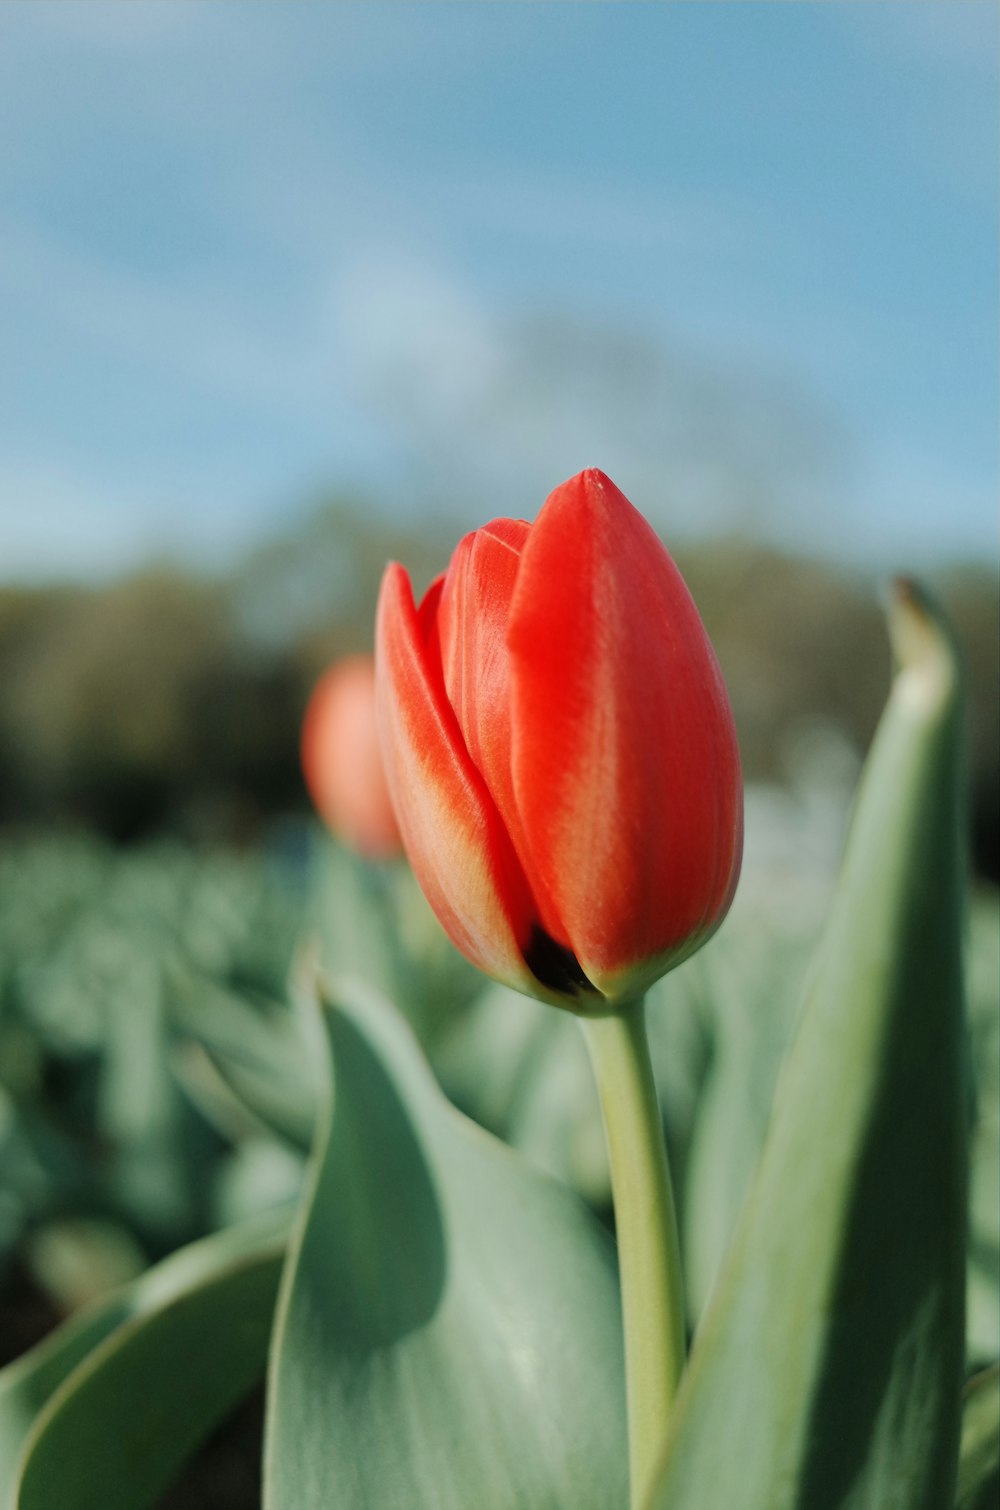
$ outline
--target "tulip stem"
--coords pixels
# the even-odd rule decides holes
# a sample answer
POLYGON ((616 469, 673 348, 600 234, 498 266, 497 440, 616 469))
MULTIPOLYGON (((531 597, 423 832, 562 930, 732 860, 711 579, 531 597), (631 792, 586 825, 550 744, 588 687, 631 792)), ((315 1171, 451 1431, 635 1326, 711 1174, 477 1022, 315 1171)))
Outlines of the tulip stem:
POLYGON ((581 1017, 601 1100, 610 1164, 620 1268, 624 1334, 632 1510, 646 1503, 665 1439, 668 1419, 685 1360, 684 1292, 676 1218, 661 1120, 646 1031, 644 1000, 640 997, 605 1017, 581 1017))

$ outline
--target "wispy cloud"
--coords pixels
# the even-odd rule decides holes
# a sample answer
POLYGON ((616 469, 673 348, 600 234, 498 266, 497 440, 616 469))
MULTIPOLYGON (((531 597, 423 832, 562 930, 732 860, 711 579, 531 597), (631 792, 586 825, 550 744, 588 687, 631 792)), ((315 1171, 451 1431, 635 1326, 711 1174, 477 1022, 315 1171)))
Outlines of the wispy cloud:
POLYGON ((664 526, 679 534, 746 527, 781 533, 810 506, 822 507, 841 476, 845 449, 837 420, 805 400, 781 374, 716 368, 682 345, 663 342, 655 333, 565 314, 499 311, 442 273, 395 258, 370 256, 340 283, 340 331, 346 360, 366 398, 382 412, 389 429, 403 437, 413 472, 427 492, 485 502, 499 512, 532 513, 555 482, 586 464, 599 464, 632 489, 664 526))
POLYGON ((295 340, 296 332, 268 330, 256 326, 245 307, 235 307, 223 286, 184 289, 176 280, 160 279, 85 253, 34 228, 9 222, 0 225, 0 253, 8 295, 35 304, 38 320, 85 334, 99 349, 119 348, 150 367, 170 369, 188 381, 226 396, 268 408, 315 403, 325 375, 322 345, 309 339, 295 340))
POLYGON ((892 4, 844 6, 842 20, 853 26, 874 46, 891 50, 898 56, 917 59, 936 72, 956 70, 978 76, 997 77, 997 46, 1000 41, 1000 12, 991 0, 898 0, 892 4))
POLYGON ((752 247, 762 254, 778 239, 779 226, 750 195, 695 189, 662 188, 654 195, 641 185, 624 185, 614 179, 582 174, 543 173, 530 168, 515 174, 509 170, 483 176, 426 177, 422 192, 432 200, 458 205, 464 219, 513 237, 558 239, 603 249, 627 248, 630 253, 662 249, 692 255, 746 252, 752 247))

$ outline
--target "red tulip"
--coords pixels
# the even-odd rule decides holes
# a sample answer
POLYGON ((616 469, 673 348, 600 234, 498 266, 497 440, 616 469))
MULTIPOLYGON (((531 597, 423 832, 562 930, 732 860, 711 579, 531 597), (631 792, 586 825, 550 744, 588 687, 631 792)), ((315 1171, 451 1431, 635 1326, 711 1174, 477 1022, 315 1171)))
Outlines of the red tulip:
POLYGON ((320 678, 307 706, 301 734, 301 756, 306 785, 323 820, 348 846, 367 858, 378 859, 398 854, 402 845, 384 774, 376 720, 374 661, 368 656, 352 656, 337 663, 320 678))
POLYGON ((376 641, 379 717, 386 771, 406 849, 419 882, 454 944, 485 972, 527 993, 596 1013, 637 994, 704 942, 728 911, 738 875, 742 845, 742 780, 732 713, 713 651, 685 583, 652 529, 603 472, 588 469, 551 493, 534 524, 501 518, 466 536, 417 608, 405 569, 392 563, 382 580, 376 641))

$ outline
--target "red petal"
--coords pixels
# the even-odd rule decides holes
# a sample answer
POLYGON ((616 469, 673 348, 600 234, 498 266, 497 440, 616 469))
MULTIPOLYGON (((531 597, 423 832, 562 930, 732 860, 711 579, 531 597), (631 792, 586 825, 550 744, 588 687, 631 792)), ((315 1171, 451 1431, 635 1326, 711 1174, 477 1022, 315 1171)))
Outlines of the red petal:
MULTIPOLYGON (((523 867, 529 858, 515 799, 511 763, 510 655, 507 640, 511 604, 523 549, 532 528, 522 520, 498 519, 463 538, 454 552, 444 583, 437 620, 440 633, 441 659, 446 690, 473 763, 482 775, 523 867)), ((563 926, 541 895, 535 899, 544 929, 564 945, 567 941, 563 926)))
POLYGON ((516 582, 522 549, 531 529, 524 521, 498 519, 463 538, 453 555, 444 584, 438 618, 441 640, 441 658, 446 689, 472 759, 485 778, 505 820, 513 803, 509 753, 509 655, 506 639, 511 600, 516 582))
POLYGON ((524 990, 534 986, 522 956, 535 924, 529 891, 497 810, 468 752, 445 691, 437 638, 437 608, 443 584, 440 578, 429 591, 417 614, 408 575, 395 563, 386 569, 379 600, 376 637, 377 687, 382 747, 388 781, 404 842, 419 883, 454 944, 486 973, 524 990))
POLYGON ((512 763, 516 803, 531 852, 530 873, 555 906, 584 971, 599 989, 616 995, 618 977, 646 960, 650 980, 663 971, 662 960, 687 953, 710 932, 727 908, 738 872, 742 837, 742 781, 731 710, 715 657, 684 581, 652 529, 604 474, 592 469, 551 493, 523 549, 508 631, 511 660, 512 763))

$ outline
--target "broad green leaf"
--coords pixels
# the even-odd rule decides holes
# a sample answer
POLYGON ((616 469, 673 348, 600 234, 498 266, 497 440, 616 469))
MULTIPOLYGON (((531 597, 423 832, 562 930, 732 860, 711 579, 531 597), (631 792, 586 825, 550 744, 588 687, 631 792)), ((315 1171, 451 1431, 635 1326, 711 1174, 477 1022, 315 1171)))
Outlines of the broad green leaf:
POLYGON ((953 1501, 962 1363, 965 1196, 965 1128, 961 1044, 958 696, 954 659, 944 632, 911 588, 899 589, 890 624, 901 664, 864 774, 838 888, 792 1049, 779 1082, 770 1130, 750 1196, 699 1334, 670 1428, 655 1510, 692 1510, 732 1505, 751 1510, 948 1510, 953 1501))
POLYGON ((180 1250, 88 1316, 70 1323, 0 1375, 0 1506, 18 1510, 140 1510, 151 1505, 193 1449, 263 1373, 288 1220, 274 1215, 240 1229, 231 1229, 180 1250))
MULTIPOLYGON (((783 936, 778 917, 761 918, 759 901, 748 921, 738 914, 711 949, 701 951, 660 984, 664 996, 675 985, 696 983, 682 978, 700 972, 704 1070, 688 1118, 688 1138, 671 1140, 671 1174, 679 1197, 688 1322, 695 1328, 711 1293, 751 1182, 766 1131, 778 1070, 790 1038, 801 989, 802 964, 783 936)), ((668 1024, 675 1002, 669 998, 648 1007, 652 1052, 656 1057, 656 1038, 668 1024)), ((678 1096, 672 1086, 662 1085, 661 1100, 668 1117, 678 1096)), ((662 1050, 653 1065, 668 1063, 662 1050)))
POLYGON ((956 1510, 993 1510, 1000 1501, 1000 1367, 996 1365, 971 1379, 964 1395, 956 1510))
POLYGON ((179 1251, 125 1287, 64 1323, 25 1355, 0 1370, 0 1508, 13 1502, 14 1470, 19 1450, 44 1406, 73 1371, 117 1328, 169 1303, 262 1246, 266 1249, 287 1225, 287 1219, 270 1217, 244 1227, 220 1233, 179 1251))
POLYGON ((270 1370, 265 1459, 266 1510, 467 1510, 474 1505, 496 1510, 613 1510, 626 1504, 627 1482, 622 1341, 613 1246, 579 1199, 457 1112, 439 1092, 405 1023, 382 1003, 343 994, 321 1017, 332 1060, 333 1093, 318 1136, 311 1192, 284 1276, 270 1370))
POLYGON ((13 1506, 16 1483, 15 1470, 21 1448, 40 1412, 63 1381, 111 1332, 129 1317, 130 1309, 127 1295, 117 1295, 65 1323, 30 1351, 0 1371, 0 1510, 13 1506))

